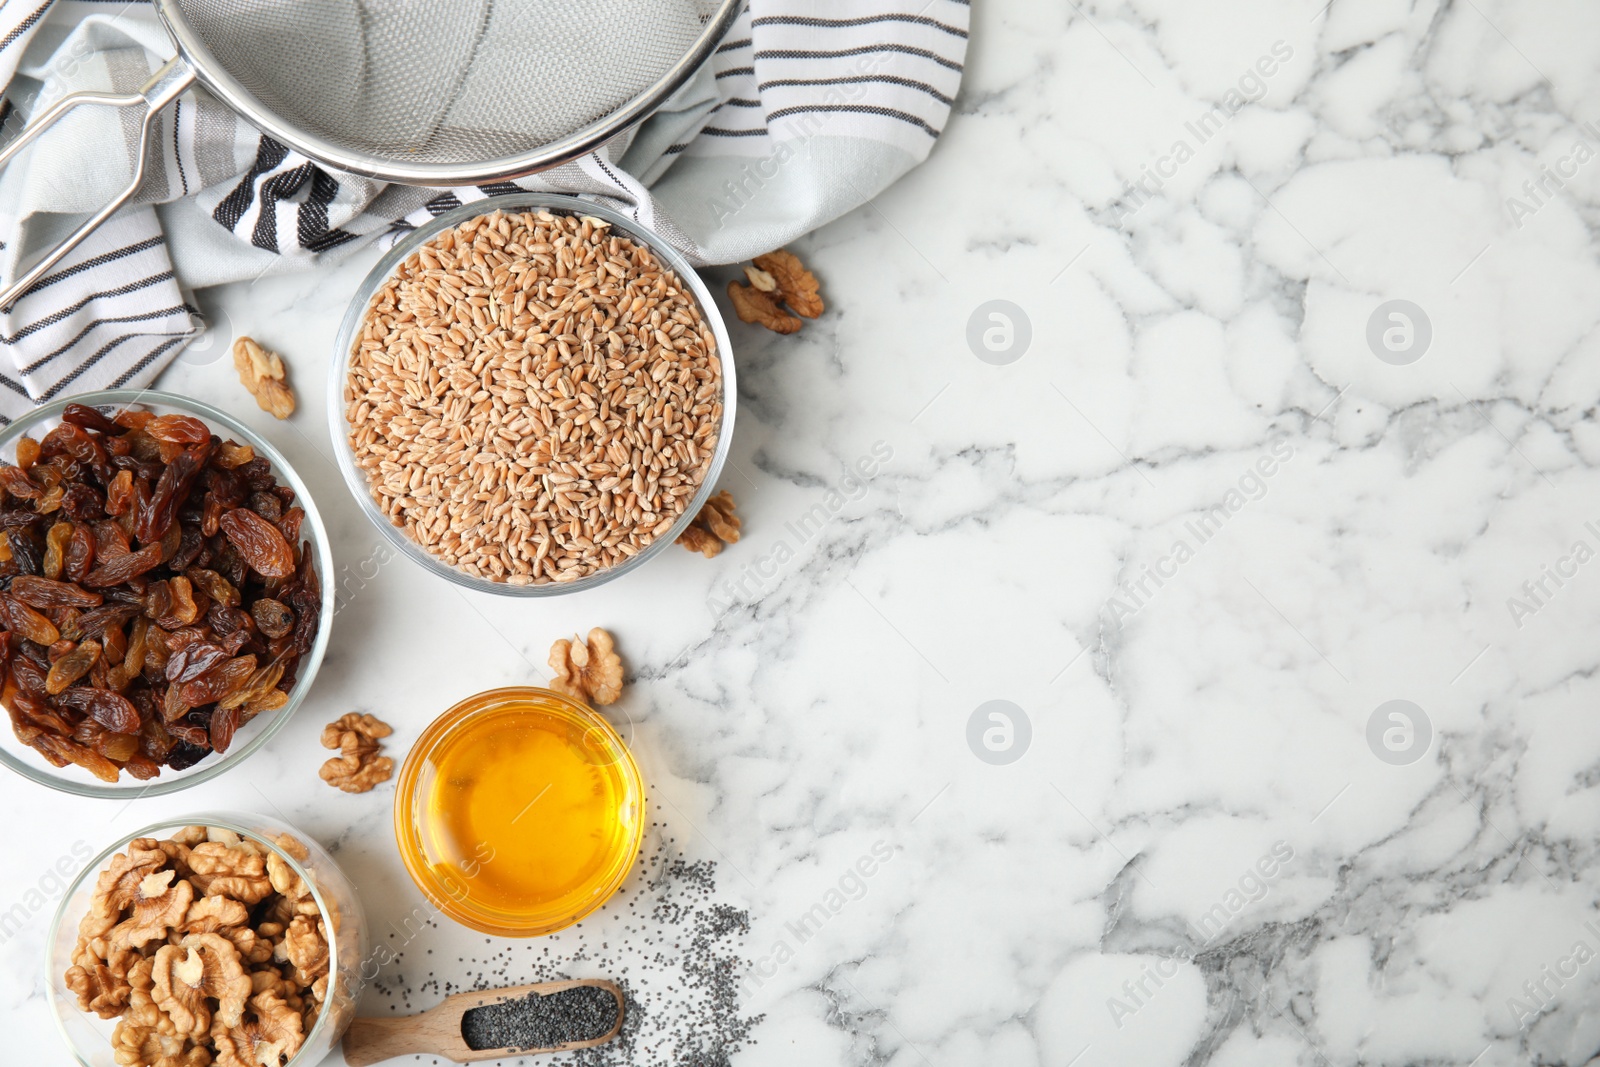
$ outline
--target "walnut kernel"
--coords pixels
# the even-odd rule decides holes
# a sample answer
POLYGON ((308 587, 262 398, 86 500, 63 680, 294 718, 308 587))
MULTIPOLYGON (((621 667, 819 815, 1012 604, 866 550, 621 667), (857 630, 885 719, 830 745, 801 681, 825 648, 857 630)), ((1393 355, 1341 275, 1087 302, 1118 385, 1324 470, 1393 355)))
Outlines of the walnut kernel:
POLYGON ((742 522, 735 514, 735 503, 730 493, 724 490, 709 499, 692 522, 678 538, 678 543, 692 551, 697 551, 707 558, 717 556, 726 544, 736 543, 739 539, 742 522))
POLYGON ((612 637, 606 630, 597 627, 590 630, 586 643, 580 639, 556 641, 552 646, 548 661, 554 675, 550 684, 552 690, 595 705, 608 705, 614 703, 620 695, 623 679, 623 668, 612 637))
POLYGON ((356 793, 365 792, 391 777, 393 770, 393 760, 382 754, 381 739, 392 734, 392 727, 371 715, 351 712, 323 729, 321 743, 325 748, 338 749, 341 754, 326 761, 318 773, 323 780, 346 792, 356 793))
POLYGON ((242 382, 255 398, 260 408, 279 419, 286 419, 293 413, 296 405, 294 395, 286 383, 284 365, 280 356, 265 349, 250 337, 242 336, 235 341, 232 352, 236 369, 242 382))

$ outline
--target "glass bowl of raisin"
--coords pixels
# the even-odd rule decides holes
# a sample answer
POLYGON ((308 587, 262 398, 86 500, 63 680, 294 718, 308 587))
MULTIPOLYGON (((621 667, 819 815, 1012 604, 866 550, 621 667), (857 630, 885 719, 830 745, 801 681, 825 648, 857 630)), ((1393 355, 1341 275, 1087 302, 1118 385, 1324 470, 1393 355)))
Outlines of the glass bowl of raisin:
POLYGON ((0 728, 0 763, 36 782, 76 795, 121 798, 167 794, 213 779, 266 744, 304 700, 325 652, 335 600, 327 532, 302 480, 275 448, 228 414, 192 399, 146 390, 110 390, 46 404, 0 431, 0 694, 11 729, 0 728))

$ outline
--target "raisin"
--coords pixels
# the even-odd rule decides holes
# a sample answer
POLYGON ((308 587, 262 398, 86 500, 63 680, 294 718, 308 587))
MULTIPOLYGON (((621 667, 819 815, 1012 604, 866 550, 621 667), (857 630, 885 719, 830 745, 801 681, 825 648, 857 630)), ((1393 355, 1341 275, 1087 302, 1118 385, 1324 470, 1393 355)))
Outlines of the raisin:
POLYGON ((166 664, 165 676, 169 682, 181 683, 190 681, 228 660, 231 655, 222 648, 205 641, 196 641, 185 646, 173 653, 166 664))
POLYGON ((225 442, 218 450, 215 461, 217 465, 226 469, 234 469, 250 462, 256 457, 252 446, 230 442, 225 442))
POLYGON ((69 580, 81 583, 88 575, 94 564, 96 543, 92 530, 86 525, 75 525, 64 554, 64 573, 69 580))
POLYGON ((60 695, 69 687, 87 675, 101 656, 102 647, 97 641, 89 640, 82 642, 56 660, 47 676, 46 689, 50 695, 60 695))
POLYGON ((164 671, 170 652, 165 640, 165 633, 152 623, 147 633, 144 670, 147 677, 153 674, 157 677, 164 671))
POLYGON ((62 413, 62 420, 83 429, 116 436, 124 432, 124 428, 94 408, 76 403, 71 403, 66 406, 62 413))
POLYGON ((175 724, 179 723, 187 714, 191 706, 184 698, 180 685, 169 685, 162 694, 162 718, 169 728, 176 732, 175 724))
POLYGON ((148 645, 149 621, 141 616, 133 619, 129 627, 127 649, 123 659, 123 664, 132 675, 142 671, 146 658, 148 645))
MULTIPOLYGON (((241 710, 242 717, 250 718, 262 713, 277 710, 287 705, 288 701, 288 692, 280 686, 266 691, 246 704, 241 710)), ((284 685, 292 685, 292 679, 286 679, 284 685)))
POLYGON ((76 686, 65 691, 57 699, 61 705, 86 714, 112 732, 126 734, 137 734, 141 731, 142 721, 138 708, 125 697, 110 690, 93 688, 88 686, 76 686))
POLYGON ((215 633, 225 635, 241 631, 248 633, 252 620, 251 615, 241 610, 214 603, 207 613, 207 623, 215 633))
POLYGON ((222 516, 229 507, 217 494, 211 493, 206 496, 203 504, 200 528, 203 535, 207 537, 215 537, 220 528, 220 520, 222 516))
POLYGON ((256 669, 256 657, 251 653, 233 659, 199 677, 175 687, 180 690, 182 701, 190 707, 197 707, 215 702, 245 685, 256 669))
POLYGON ((269 692, 274 690, 284 673, 284 662, 279 659, 275 659, 254 672, 244 686, 223 698, 218 702, 218 710, 222 710, 245 706, 265 698, 269 692))
POLYGON ((3 609, 11 631, 38 645, 48 647, 60 639, 59 629, 43 615, 11 596, 0 596, 0 605, 3 609))
POLYGON ((272 523, 255 512, 245 508, 236 508, 226 513, 219 522, 223 532, 248 567, 266 578, 286 578, 295 572, 295 560, 293 551, 281 533, 272 523))
POLYGON ((178 549, 167 562, 173 571, 187 571, 199 561, 205 548, 205 543, 200 531, 195 525, 183 524, 178 549))
POLYGON ((169 752, 166 758, 166 766, 175 770, 182 770, 194 765, 209 754, 209 749, 192 743, 188 740, 179 740, 169 752))
POLYGON ((150 780, 156 778, 160 772, 160 764, 137 751, 122 763, 122 769, 132 777, 138 780, 150 780))
POLYGON ((189 445, 207 442, 211 436, 210 431, 203 422, 193 417, 179 414, 169 414, 156 416, 142 427, 145 432, 157 440, 189 445))
POLYGON ((94 488, 80 483, 67 487, 62 501, 61 510, 75 521, 82 522, 104 517, 104 500, 94 488))
POLYGON ((203 627, 184 627, 169 632, 158 625, 158 629, 167 649, 173 653, 188 645, 197 642, 206 640, 207 634, 203 627))
POLYGON ((300 533, 305 517, 305 512, 296 506, 286 511, 276 524, 287 542, 292 545, 300 541, 300 533))
POLYGON ((169 585, 171 602, 170 627, 168 617, 159 619, 164 628, 188 626, 194 623, 200 615, 200 611, 194 599, 189 579, 180 575, 171 579, 169 585))
POLYGON ((52 526, 47 534, 45 552, 42 564, 42 571, 47 579, 60 579, 64 567, 65 547, 73 532, 73 525, 69 522, 61 522, 52 526))
POLYGON ((249 489, 236 474, 228 470, 211 467, 206 473, 207 497, 215 497, 224 510, 240 505, 244 501, 249 489))
POLYGON ((265 598, 252 603, 251 614, 260 632, 271 639, 285 636, 293 629, 295 622, 294 612, 280 601, 265 598))
POLYGON ((43 557, 43 548, 38 539, 26 530, 13 528, 6 531, 6 537, 13 561, 16 563, 21 574, 38 574, 42 571, 43 557))
POLYGON ((118 765, 96 752, 63 738, 55 738, 59 748, 68 761, 89 771, 103 781, 115 783, 121 773, 118 765))
POLYGON ((161 549, 161 559, 163 563, 170 562, 177 553, 182 544, 182 529, 180 523, 174 522, 168 528, 158 543, 161 549))
POLYGON ((211 566, 237 587, 244 587, 248 574, 248 568, 233 546, 227 542, 225 538, 218 536, 221 544, 211 566))
POLYGON ((148 618, 159 621, 171 611, 171 596, 169 583, 163 579, 151 583, 145 595, 143 603, 143 614, 148 618))
POLYGON ((140 740, 139 750, 144 756, 157 761, 164 759, 174 744, 173 738, 155 715, 141 715, 142 721, 139 734, 140 740))
POLYGON ((86 578, 84 584, 93 587, 103 587, 121 584, 136 576, 149 571, 160 563, 161 546, 153 543, 138 551, 115 557, 96 566, 86 578))
POLYGON ((11 678, 21 691, 41 697, 48 695, 46 687, 46 671, 27 658, 19 658, 10 667, 11 678))
POLYGON ((288 595, 287 599, 297 615, 296 625, 293 637, 293 647, 297 654, 303 654, 311 649, 319 625, 322 606, 322 597, 319 577, 310 562, 312 554, 309 543, 304 543, 302 551, 302 559, 295 586, 288 595))
POLYGON ((131 542, 125 530, 116 522, 104 521, 95 524, 94 529, 96 540, 96 555, 101 563, 106 563, 115 558, 129 554, 132 550, 131 542))
POLYGON ((191 568, 185 573, 194 587, 201 590, 213 601, 226 607, 237 607, 241 601, 238 589, 215 571, 203 568, 191 568))
POLYGON ((283 515, 283 506, 281 501, 275 494, 259 491, 250 495, 245 506, 270 522, 276 523, 283 515))
POLYGON ((61 456, 68 456, 77 461, 82 467, 90 469, 106 469, 107 459, 105 451, 96 438, 80 427, 68 422, 63 422, 50 431, 41 442, 41 457, 52 461, 61 456))
POLYGON ((137 736, 129 733, 116 733, 99 726, 94 720, 90 719, 80 726, 80 731, 85 726, 92 726, 92 730, 84 731, 93 735, 82 739, 86 745, 108 759, 125 767, 127 761, 137 756, 139 742, 137 736))
POLYGON ((148 501, 141 501, 137 511, 134 534, 140 543, 147 545, 160 540, 174 520, 179 505, 187 498, 189 490, 209 455, 209 441, 205 444, 193 445, 176 454, 163 470, 148 501))
POLYGON ((235 472, 251 490, 262 490, 269 489, 276 483, 270 471, 270 465, 265 458, 259 456, 240 466, 235 472))
POLYGON ((30 469, 38 459, 40 454, 40 443, 31 437, 25 435, 19 439, 16 449, 16 464, 24 471, 30 469))
POLYGON ((109 485, 104 509, 108 515, 120 516, 126 513, 135 503, 133 473, 125 468, 116 474, 109 485))
POLYGON ((104 601, 102 594, 86 590, 71 582, 56 581, 48 578, 29 575, 20 575, 11 581, 10 594, 24 603, 36 608, 44 609, 62 607, 89 608, 99 607, 104 601))
POLYGON ((30 479, 28 472, 17 466, 0 466, 0 487, 12 497, 20 500, 37 501, 43 494, 43 490, 30 479))
POLYGON ((230 745, 240 719, 239 711, 235 708, 223 709, 219 708, 212 715, 209 726, 209 737, 212 750, 218 753, 225 753, 230 745))
POLYGON ((103 648, 102 662, 111 665, 116 665, 121 663, 126 653, 127 647, 127 638, 120 623, 109 623, 102 628, 101 637, 103 648))

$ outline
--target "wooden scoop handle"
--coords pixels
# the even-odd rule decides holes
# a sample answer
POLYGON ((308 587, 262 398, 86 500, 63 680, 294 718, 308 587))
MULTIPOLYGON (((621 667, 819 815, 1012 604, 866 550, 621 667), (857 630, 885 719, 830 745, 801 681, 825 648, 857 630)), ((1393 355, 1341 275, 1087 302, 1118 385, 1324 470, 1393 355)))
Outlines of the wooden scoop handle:
POLYGON ((623 1018, 623 993, 615 983, 601 979, 584 979, 531 984, 450 995, 436 1007, 418 1014, 399 1017, 364 1017, 355 1019, 343 1039, 343 1051, 348 1067, 366 1067, 400 1055, 433 1054, 461 1063, 587 1048, 610 1040, 620 1029, 623 1018), (546 995, 581 986, 592 986, 606 989, 617 999, 618 1013, 612 1028, 598 1038, 539 1049, 471 1049, 466 1043, 461 1030, 462 1016, 470 1009, 524 997, 531 993, 546 995))

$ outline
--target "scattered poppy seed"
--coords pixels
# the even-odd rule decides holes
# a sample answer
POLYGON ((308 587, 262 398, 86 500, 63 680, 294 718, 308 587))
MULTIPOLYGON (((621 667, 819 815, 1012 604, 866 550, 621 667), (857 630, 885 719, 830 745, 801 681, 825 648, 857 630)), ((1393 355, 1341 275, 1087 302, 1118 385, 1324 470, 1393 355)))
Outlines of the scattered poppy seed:
MULTIPOLYGON (((566 1067, 726 1067, 742 1048, 756 1042, 751 1032, 765 1016, 743 1013, 741 977, 750 968, 744 946, 750 930, 748 913, 718 900, 716 863, 686 861, 663 822, 652 822, 633 872, 614 898, 580 924, 532 941, 490 940, 483 957, 458 955, 453 965, 433 958, 414 966, 446 937, 444 952, 459 945, 449 924, 429 919, 407 925, 403 945, 372 983, 373 992, 408 1013, 441 996, 520 984, 576 978, 608 978, 623 990, 623 1026, 614 1040, 561 1056, 566 1067)), ((615 1020, 614 1009, 601 1033, 615 1020)))

